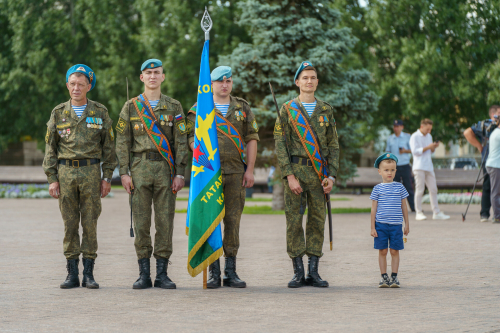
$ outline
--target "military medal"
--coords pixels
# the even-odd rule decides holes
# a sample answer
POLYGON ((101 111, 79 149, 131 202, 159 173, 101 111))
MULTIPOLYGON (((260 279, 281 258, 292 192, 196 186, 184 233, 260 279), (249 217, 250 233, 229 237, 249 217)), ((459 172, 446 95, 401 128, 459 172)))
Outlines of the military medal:
POLYGON ((71 133, 70 129, 67 129, 67 134, 69 135, 71 133))
POLYGON ((320 118, 319 116, 320 126, 324 126, 324 121, 323 116, 320 116, 320 118))
POLYGON ((63 117, 62 122, 66 122, 66 119, 64 118, 63 117))
POLYGON ((327 128, 329 125, 329 121, 327 117, 326 116, 324 117, 326 126, 327 128))
POLYGON ((171 115, 168 116, 169 120, 169 124, 168 124, 171 128, 173 125, 173 121, 172 123, 173 119, 173 116, 171 115))
POLYGON ((163 115, 160 115, 161 125, 164 126, 165 124, 164 118, 163 115))
POLYGON ((135 124, 134 128, 135 130, 139 130, 139 125, 137 124, 135 124))

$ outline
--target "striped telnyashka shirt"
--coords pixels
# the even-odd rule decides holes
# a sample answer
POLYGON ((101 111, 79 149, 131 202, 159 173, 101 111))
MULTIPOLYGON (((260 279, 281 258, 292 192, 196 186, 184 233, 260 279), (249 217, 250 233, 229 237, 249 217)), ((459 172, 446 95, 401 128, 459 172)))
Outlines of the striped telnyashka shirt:
POLYGON ((403 184, 396 182, 392 182, 390 183, 382 183, 375 186, 370 196, 370 199, 378 202, 377 205, 376 222, 390 224, 403 224, 402 204, 402 200, 408 197, 409 195, 403 184))
POLYGON ((229 104, 223 104, 213 103, 215 104, 215 108, 216 108, 221 112, 224 117, 226 117, 228 110, 229 104))
POLYGON ((78 117, 80 118, 84 111, 87 105, 87 104, 80 106, 76 106, 72 105, 72 107, 78 117))
POLYGON ((309 116, 310 117, 311 117, 314 110, 316 106, 317 102, 316 100, 312 103, 302 103, 302 104, 304 107, 309 116))

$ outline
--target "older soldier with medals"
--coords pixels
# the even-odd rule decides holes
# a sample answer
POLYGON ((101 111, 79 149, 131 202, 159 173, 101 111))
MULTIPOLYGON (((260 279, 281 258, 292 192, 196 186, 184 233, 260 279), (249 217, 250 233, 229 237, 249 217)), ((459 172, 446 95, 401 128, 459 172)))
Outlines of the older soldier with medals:
MULTIPOLYGON (((253 171, 257 152, 258 126, 248 103, 243 99, 230 95, 233 85, 231 68, 227 66, 219 66, 211 72, 212 87, 214 96, 217 129, 223 184, 223 189, 225 204, 225 208, 223 244, 225 259, 225 266, 223 282, 224 286, 239 288, 246 288, 246 283, 239 278, 236 272, 236 257, 239 247, 239 231, 241 216, 245 202, 245 188, 253 187, 254 181, 253 171), (245 157, 245 143, 247 152, 245 157)), ((194 154, 193 158, 198 159, 203 153, 194 147, 194 126, 196 118, 196 103, 187 114, 187 126, 189 131, 189 142, 194 154)), ((209 266, 210 276, 207 282, 207 288, 217 288, 221 286, 221 278, 220 261, 218 260, 209 266)))
POLYGON ((64 254, 67 260, 67 278, 59 287, 66 289, 80 286, 78 265, 80 253, 82 253, 83 269, 82 287, 97 289, 100 285, 94 280, 93 271, 98 248, 96 231, 98 218, 101 212, 101 199, 109 193, 112 174, 116 164, 112 123, 107 110, 102 104, 87 99, 86 94, 93 89, 96 83, 96 74, 87 66, 80 63, 67 70, 66 83, 71 99, 55 107, 47 124, 46 147, 43 168, 48 178, 50 195, 59 200, 59 205, 65 227, 63 245, 64 254), (79 226, 81 222, 83 231, 81 245, 79 235, 79 226), (101 180, 101 161, 103 178, 101 180))
POLYGON ((161 84, 165 78, 161 60, 149 59, 142 64, 140 78, 144 85, 144 93, 126 102, 122 110, 116 127, 117 135, 117 154, 119 162, 122 185, 129 194, 134 190, 134 195, 132 200, 134 227, 136 238, 134 243, 139 265, 140 276, 133 285, 133 289, 145 289, 153 286, 150 275, 150 258, 153 254, 156 259, 156 276, 154 287, 174 290, 176 286, 167 275, 167 268, 172 251, 173 222, 175 211, 176 192, 184 187, 184 172, 188 158, 187 135, 185 118, 181 104, 176 100, 161 94, 161 84), (154 204, 156 236, 153 249, 150 233, 152 208, 154 204), (129 170, 129 158, 133 159, 129 170))
POLYGON ((288 285, 291 289, 308 285, 318 287, 328 287, 329 283, 321 278, 318 272, 319 258, 323 255, 322 250, 324 240, 325 210, 325 195, 330 192, 334 184, 339 162, 339 147, 335 121, 333 115, 333 107, 315 97, 315 92, 319 82, 316 70, 309 61, 304 61, 297 70, 294 80, 301 93, 298 97, 283 104, 274 128, 274 135, 279 166, 284 179, 285 191, 285 210, 287 225, 287 251, 293 263, 294 275, 288 285), (308 209, 305 236, 302 224, 303 204, 307 201, 308 209), (305 254, 309 257, 308 273, 306 277, 302 258, 305 254))

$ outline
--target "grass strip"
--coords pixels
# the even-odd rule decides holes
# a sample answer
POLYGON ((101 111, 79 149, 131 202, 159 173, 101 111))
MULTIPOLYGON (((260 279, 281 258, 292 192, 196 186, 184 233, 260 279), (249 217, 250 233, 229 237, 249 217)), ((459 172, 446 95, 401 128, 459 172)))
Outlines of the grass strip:
MULTIPOLYGON (((248 214, 271 215, 283 215, 285 214, 284 210, 280 210, 274 211, 271 206, 245 206, 242 214, 248 214)), ((332 208, 332 214, 344 214, 365 213, 370 213, 372 208, 332 208)), ((187 209, 177 209, 175 213, 187 213, 187 209)), ((307 208, 305 213, 307 215, 307 208)))

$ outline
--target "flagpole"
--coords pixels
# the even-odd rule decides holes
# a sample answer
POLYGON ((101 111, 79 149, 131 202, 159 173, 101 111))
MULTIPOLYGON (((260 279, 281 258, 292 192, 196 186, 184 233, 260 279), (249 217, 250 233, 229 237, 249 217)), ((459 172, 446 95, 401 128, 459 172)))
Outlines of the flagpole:
MULTIPOLYGON (((205 33, 205 41, 209 41, 210 39, 210 31, 212 27, 212 21, 208 11, 207 7, 205 7, 205 11, 201 21, 201 27, 202 29, 205 33)), ((206 267, 203 271, 203 289, 207 289, 207 269, 206 267)))

